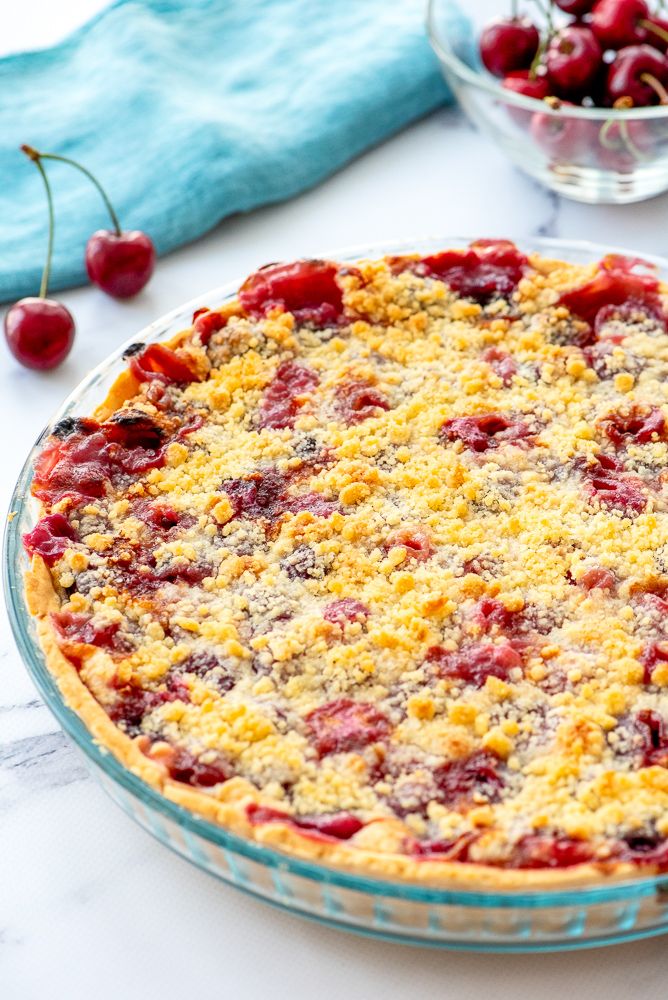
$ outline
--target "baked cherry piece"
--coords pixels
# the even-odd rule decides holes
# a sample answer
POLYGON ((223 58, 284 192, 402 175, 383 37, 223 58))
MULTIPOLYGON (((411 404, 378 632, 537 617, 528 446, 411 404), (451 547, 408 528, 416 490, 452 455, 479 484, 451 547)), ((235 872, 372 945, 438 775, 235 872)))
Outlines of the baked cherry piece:
POLYGON ((665 88, 668 83, 668 59, 650 45, 643 44, 626 47, 618 53, 608 72, 607 83, 607 96, 611 103, 628 98, 636 107, 668 103, 668 93, 665 88))
POLYGON ((509 298, 515 290, 524 273, 527 259, 511 241, 502 239, 476 240, 465 250, 445 251, 424 257, 417 264, 416 273, 440 279, 459 295, 473 299, 481 304, 485 304, 499 297, 509 298))
POLYGON ((54 214, 51 188, 44 168, 39 158, 31 148, 25 146, 21 149, 35 164, 40 173, 46 191, 48 207, 48 235, 47 254, 38 296, 23 298, 10 307, 4 318, 4 331, 7 344, 12 354, 23 366, 36 370, 49 370, 62 363, 71 350, 75 334, 75 322, 69 310, 61 303, 47 297, 53 248, 54 228, 54 214))
POLYGON ((494 75, 502 77, 515 70, 528 69, 537 53, 540 42, 539 31, 527 18, 501 18, 488 25, 483 31, 480 37, 480 54, 485 67, 494 75))
POLYGON ((545 56, 545 64, 550 84, 557 95, 565 97, 579 97, 585 94, 593 83, 600 69, 602 58, 602 50, 595 36, 589 28, 578 25, 571 25, 556 34, 549 43, 545 56))
POLYGON ((651 266, 642 260, 622 257, 618 255, 609 255, 601 261, 598 275, 581 287, 565 293, 559 299, 559 305, 565 305, 572 313, 587 321, 595 330, 599 311, 614 306, 622 306, 631 301, 636 305, 640 304, 653 313, 662 314, 658 280, 651 270, 651 266))
POLYGON ((431 647, 427 653, 426 660, 433 668, 438 677, 447 679, 458 680, 476 687, 482 687, 489 676, 502 680, 508 680, 511 670, 522 666, 521 656, 507 641, 497 645, 490 643, 470 644, 455 651, 450 651, 439 646, 431 647))
POLYGON ((593 32, 604 49, 619 49, 646 41, 648 33, 645 23, 650 15, 649 8, 645 0, 597 0, 592 9, 589 23, 593 32))
POLYGON ((310 738, 320 757, 333 753, 359 751, 369 744, 385 738, 389 735, 390 727, 388 720, 373 704, 355 701, 347 698, 339 698, 310 712, 305 719, 310 738))
POLYGON ((439 436, 442 441, 461 441, 466 448, 476 452, 482 452, 497 448, 504 443, 516 445, 528 440, 531 435, 530 429, 523 421, 512 419, 504 414, 489 413, 477 416, 454 418, 448 420, 442 425, 439 436))
POLYGON ((336 280, 338 269, 337 264, 320 260, 303 260, 287 264, 271 264, 252 274, 243 284, 239 293, 239 300, 243 308, 252 316, 265 316, 271 309, 278 308, 293 313, 299 323, 311 323, 317 327, 323 327, 340 322, 343 311, 343 293, 336 280))

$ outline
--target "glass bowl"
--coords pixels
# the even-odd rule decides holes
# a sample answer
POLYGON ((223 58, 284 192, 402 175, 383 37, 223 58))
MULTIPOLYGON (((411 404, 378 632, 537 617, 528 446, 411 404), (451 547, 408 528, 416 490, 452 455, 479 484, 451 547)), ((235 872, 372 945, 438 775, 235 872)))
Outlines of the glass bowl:
MULTIPOLYGON (((566 890, 488 891, 452 890, 364 877, 295 858, 232 834, 173 803, 129 771, 95 741, 78 716, 63 701, 55 681, 48 670, 24 596, 23 577, 27 564, 21 536, 34 526, 37 512, 30 496, 33 462, 52 426, 66 416, 87 415, 104 399, 112 382, 125 366, 122 356, 126 343, 96 369, 76 388, 40 436, 25 463, 13 495, 4 540, 3 556, 5 595, 12 628, 21 657, 46 704, 85 759, 94 776, 122 809, 159 841, 200 868, 230 884, 279 907, 338 928, 400 942, 477 951, 518 952, 573 949, 636 939, 668 931, 668 874, 566 890)), ((190 325, 193 310, 204 304, 214 308, 235 296, 239 283, 232 283, 199 297, 145 328, 131 343, 163 340, 190 325)), ((589 264, 611 251, 634 256, 634 251, 549 239, 519 240, 518 245, 525 251, 589 264)), ((443 248, 467 246, 469 239, 449 237, 354 249, 325 255, 341 260, 414 252, 431 253, 443 248)), ((668 260, 645 255, 657 268, 668 282, 668 260)))
POLYGON ((544 102, 508 91, 484 69, 480 61, 477 42, 482 24, 465 22, 453 9, 450 0, 429 0, 427 12, 428 34, 446 79, 461 106, 478 129, 492 138, 516 166, 561 195, 586 203, 629 203, 649 198, 668 190, 668 106, 659 106, 622 110, 564 105, 554 110, 544 102))

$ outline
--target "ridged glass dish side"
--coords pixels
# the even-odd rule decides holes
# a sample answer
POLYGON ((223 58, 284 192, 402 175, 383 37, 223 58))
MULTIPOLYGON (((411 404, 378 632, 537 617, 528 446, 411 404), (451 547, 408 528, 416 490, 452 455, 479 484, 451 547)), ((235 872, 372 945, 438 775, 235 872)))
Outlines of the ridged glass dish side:
MULTIPOLYGON (((35 509, 29 498, 33 464, 42 442, 54 424, 68 415, 88 416, 105 397, 114 379, 125 366, 122 356, 126 343, 77 387, 39 437, 22 470, 12 498, 4 540, 4 588, 10 620, 19 652, 49 709, 83 755, 95 777, 124 811, 166 846, 207 872, 276 906, 338 928, 405 943, 476 951, 517 952, 573 949, 626 941, 668 932, 668 874, 577 889, 516 892, 457 891, 367 878, 300 860, 234 835, 173 804, 119 764, 111 754, 96 744, 78 716, 64 704, 56 684, 48 670, 24 599, 23 576, 27 563, 21 536, 35 524, 35 509)), ((164 340, 190 325, 193 311, 202 305, 217 307, 236 294, 237 282, 204 294, 150 325, 128 343, 164 340)), ((622 249, 556 240, 519 239, 522 250, 587 264, 611 252, 634 254, 622 249)), ((329 252, 325 256, 343 260, 413 252, 426 253, 445 248, 466 246, 468 239, 447 237, 329 252)), ((668 260, 644 255, 658 267, 663 280, 668 280, 668 260)))

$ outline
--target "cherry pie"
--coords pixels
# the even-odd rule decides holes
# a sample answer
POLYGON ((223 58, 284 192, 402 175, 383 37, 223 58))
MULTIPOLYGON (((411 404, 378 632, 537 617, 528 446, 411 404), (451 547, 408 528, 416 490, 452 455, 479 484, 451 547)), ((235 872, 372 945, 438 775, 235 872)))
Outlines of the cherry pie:
POLYGON ((621 877, 668 868, 668 291, 644 262, 612 255, 586 268, 524 254, 506 241, 477 241, 467 249, 346 264, 311 260, 265 267, 247 279, 231 306, 197 311, 191 327, 168 344, 137 344, 126 351, 127 367, 96 414, 57 424, 35 464, 32 490, 42 514, 24 544, 32 559, 26 586, 48 662, 65 696, 101 744, 168 798, 234 831, 299 856, 391 878, 508 886, 621 877))

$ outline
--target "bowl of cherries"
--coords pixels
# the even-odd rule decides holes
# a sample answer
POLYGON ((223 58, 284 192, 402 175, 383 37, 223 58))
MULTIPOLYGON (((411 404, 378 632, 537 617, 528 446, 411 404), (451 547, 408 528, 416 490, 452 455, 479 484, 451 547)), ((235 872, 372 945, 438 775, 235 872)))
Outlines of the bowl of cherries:
POLYGON ((668 10, 652 9, 648 0, 525 0, 524 10, 515 2, 508 13, 473 29, 456 16, 447 0, 429 0, 428 32, 446 79, 464 110, 478 128, 492 137, 517 166, 562 195, 588 203, 620 203, 638 201, 668 190, 668 10))

